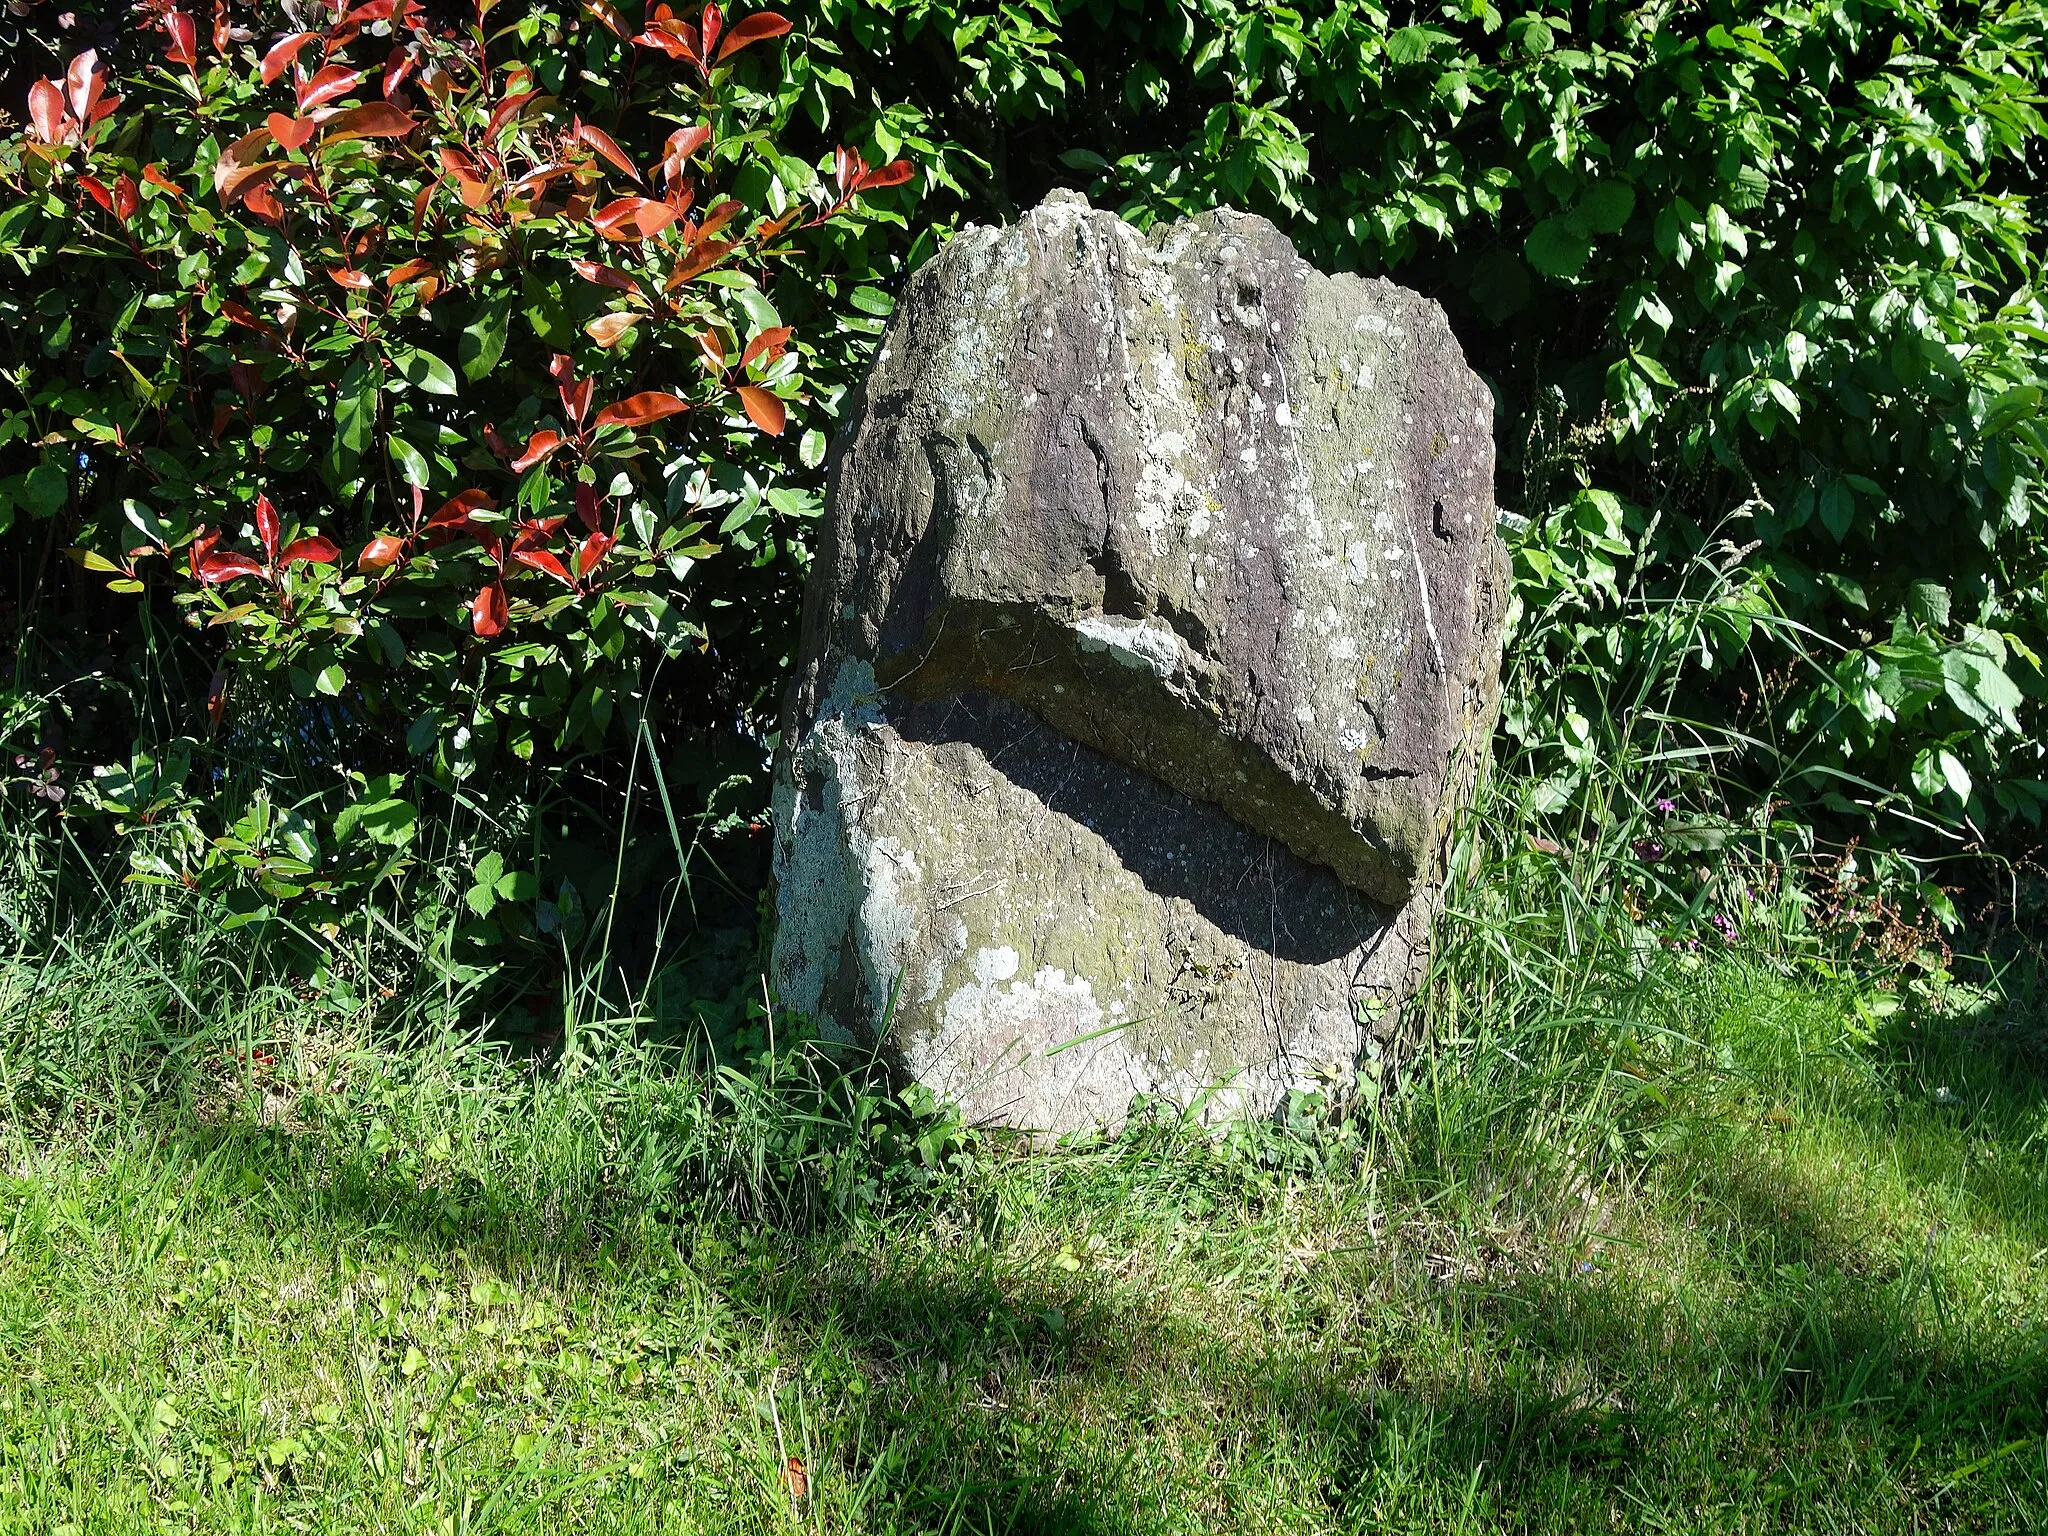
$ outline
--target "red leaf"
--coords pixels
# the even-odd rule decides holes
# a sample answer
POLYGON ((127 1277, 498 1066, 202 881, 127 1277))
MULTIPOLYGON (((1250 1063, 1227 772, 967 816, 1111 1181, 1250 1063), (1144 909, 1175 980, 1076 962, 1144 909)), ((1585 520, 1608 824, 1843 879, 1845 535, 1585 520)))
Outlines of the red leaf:
POLYGON ((706 3, 700 17, 700 38, 702 50, 706 56, 710 56, 717 45, 723 25, 723 15, 717 5, 706 3))
POLYGON ((219 156, 214 169, 214 180, 216 193, 224 207, 231 205, 249 181, 258 175, 276 169, 276 163, 261 159, 274 138, 266 126, 233 141, 219 156))
POLYGON ((671 291, 717 265, 736 247, 732 242, 708 241, 700 244, 672 271, 665 287, 671 291))
POLYGON ((667 155, 685 161, 711 140, 711 128, 701 124, 691 127, 677 130, 666 142, 665 150, 667 155))
MULTIPOLYGON (((666 181, 672 186, 680 180, 684 174, 689 160, 710 141, 711 131, 707 126, 699 125, 694 127, 676 130, 665 143, 663 166, 666 181)), ((679 213, 688 206, 686 202, 678 206, 679 213)))
POLYGON ((389 535, 381 535, 370 540, 358 557, 357 566, 359 570, 374 571, 385 569, 395 563, 403 552, 403 543, 399 538, 389 535))
POLYGON ((782 355, 793 332, 792 327, 783 326, 764 329, 751 340, 740 358, 738 367, 744 369, 764 354, 770 362, 782 355))
POLYGON ((637 324, 640 317, 630 312, 620 311, 606 313, 590 321, 584 328, 586 332, 600 347, 609 348, 617 344, 621 338, 637 324))
POLYGON ((402 264, 386 276, 386 287, 394 291, 404 284, 421 279, 434 271, 434 264, 426 258, 415 258, 402 264))
POLYGON ((672 58, 686 58, 703 67, 696 28, 668 15, 668 7, 661 6, 645 31, 632 40, 639 44, 659 49, 672 58))
POLYGON ((168 38, 166 56, 170 63, 194 66, 197 60, 196 48, 197 36, 196 22, 192 16, 181 11, 174 11, 165 19, 164 28, 168 38))
POLYGON ((273 84, 293 63, 297 55, 307 43, 314 40, 319 34, 312 32, 302 32, 286 36, 268 50, 261 63, 261 81, 266 86, 273 84))
POLYGON ((298 150, 313 137, 320 125, 310 117, 294 119, 278 112, 273 112, 266 118, 266 125, 272 137, 280 148, 288 152, 298 150))
POLYGON ((267 169, 265 176, 245 191, 241 201, 249 211, 267 222, 276 223, 282 218, 282 208, 266 184, 269 174, 267 169))
POLYGON ((587 529, 594 531, 600 528, 602 503, 594 485, 581 482, 576 485, 574 501, 578 517, 587 529))
POLYGON ((398 104, 403 85, 417 67, 419 61, 417 55, 401 46, 395 47, 387 59, 381 84, 381 93, 387 101, 398 104))
POLYGON ((354 139, 376 137, 397 138, 407 136, 418 126, 416 118, 385 101, 376 101, 342 111, 323 124, 323 143, 331 144, 354 139))
POLYGON ((365 291, 375 288, 374 279, 367 274, 355 269, 344 267, 331 267, 326 270, 331 279, 344 288, 354 291, 365 291))
POLYGON ((493 638, 505 629, 508 618, 508 605, 502 582, 493 582, 478 593, 471 606, 471 619, 473 631, 481 638, 493 638))
POLYGON ((188 550, 188 570, 194 580, 202 580, 201 565, 221 540, 221 533, 201 525, 197 531, 197 535, 188 550))
POLYGON ((520 456, 512 461, 511 468, 516 472, 522 473, 537 464, 542 462, 562 446, 564 440, 559 433, 549 430, 540 430, 531 436, 520 456))
POLYGON ((908 159, 898 159, 883 167, 866 172, 856 180, 854 190, 859 191, 871 191, 897 185, 909 181, 914 174, 914 167, 908 159))
POLYGON ((784 403, 770 391, 755 385, 740 385, 736 390, 747 415, 757 428, 768 435, 780 435, 786 426, 787 412, 784 403))
POLYGON ((734 199, 726 199, 710 208, 701 222, 692 233, 690 238, 693 245, 708 239, 723 229, 735 216, 744 211, 744 205, 734 199))
POLYGON ((444 144, 438 147, 438 157, 443 167, 449 174, 465 179, 482 180, 483 174, 473 157, 458 146, 444 144))
POLYGON ((443 504, 428 521, 429 528, 465 524, 474 511, 495 510, 496 502, 487 492, 473 488, 460 493, 443 504))
POLYGON ((512 559, 533 569, 539 570, 560 580, 565 584, 573 586, 575 581, 557 556, 545 550, 515 547, 512 553, 512 559))
POLYGON ((333 565, 339 558, 339 549, 332 541, 320 536, 311 536, 300 539, 285 547, 279 559, 280 565, 287 568, 302 563, 333 565))
POLYGON ((494 144, 500 131, 518 112, 523 106, 539 95, 539 91, 526 91, 507 98, 496 109, 487 125, 485 139, 487 144, 494 144))
POLYGON ((72 59, 66 69, 65 82, 71 112, 82 125, 93 120, 94 109, 104 89, 105 73, 99 64, 96 51, 89 49, 72 59))
POLYGON ((85 192, 104 210, 111 213, 114 206, 112 193, 103 183, 89 175, 81 175, 78 179, 78 186, 85 192))
POLYGON ((130 221, 141 206, 139 188, 133 177, 124 172, 117 178, 114 188, 114 213, 124 224, 130 221))
POLYGON ((281 531, 280 521, 273 505, 266 495, 260 493, 254 511, 258 533, 265 549, 266 557, 275 562, 281 531))
POLYGON ((251 556, 235 552, 210 554, 200 562, 198 570, 199 579, 207 585, 219 585, 247 576, 262 576, 264 567, 251 556))
POLYGON ((38 80, 29 88, 28 101, 33 132, 39 141, 53 145, 62 142, 71 135, 66 131, 70 128, 62 93, 54 81, 38 80))
POLYGON ((303 113, 348 94, 360 83, 362 76, 359 72, 342 64, 328 64, 297 87, 298 110, 303 113))
POLYGON ((222 305, 222 312, 231 322, 257 331, 267 337, 275 337, 275 328, 258 316, 246 306, 235 300, 225 300, 222 305))
POLYGON ((722 63, 736 52, 756 42, 786 34, 791 30, 791 23, 781 15, 771 12, 761 12, 749 17, 731 29, 718 53, 716 62, 722 63))
POLYGON ((587 145, 636 181, 642 180, 641 174, 610 136, 592 125, 579 123, 575 130, 575 138, 587 145))
POLYGON ((616 35, 624 39, 628 36, 626 24, 618 11, 605 0, 584 0, 585 7, 616 35))
POLYGON ((613 267, 597 262, 581 259, 573 259, 570 266, 587 281, 616 290, 632 294, 640 294, 642 290, 640 284, 627 274, 613 267))
POLYGON ((598 211, 593 221, 599 232, 609 239, 624 241, 638 240, 658 234, 676 221, 676 211, 665 203, 642 197, 628 196, 613 201, 598 211))
POLYGON ((687 402, 672 394, 658 391, 640 392, 606 407, 596 417, 596 425, 600 427, 613 424, 621 424, 637 428, 685 411, 689 408, 687 402))
POLYGON ((614 536, 603 532, 593 532, 583 542, 576 557, 576 572, 579 577, 587 577, 602 561, 616 542, 614 536))
POLYGON ((162 173, 154 162, 144 167, 142 174, 143 181, 169 193, 181 203, 184 199, 184 194, 181 188, 162 173))

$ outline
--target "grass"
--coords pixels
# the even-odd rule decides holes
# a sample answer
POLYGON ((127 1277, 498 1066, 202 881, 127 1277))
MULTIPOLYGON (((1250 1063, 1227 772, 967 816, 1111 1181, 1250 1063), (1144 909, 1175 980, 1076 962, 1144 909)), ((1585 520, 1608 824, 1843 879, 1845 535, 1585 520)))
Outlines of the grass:
POLYGON ((2048 1198, 2044 1082, 2027 1032, 1995 1009, 1921 1005, 1766 957, 1500 942, 1507 929, 1469 916, 1448 935, 1433 1052, 1362 1114, 1207 1138, 1160 1118, 1113 1141, 1030 1155, 913 1116, 786 1053, 769 1078, 704 1072, 624 1031, 577 1036, 547 1065, 471 1040, 377 1041, 272 991, 192 1016, 154 961, 79 951, 0 971, 0 1528, 40 1531, 739 1531, 1160 1533, 1206 1531, 2036 1531, 2048 1523, 2048 1198))

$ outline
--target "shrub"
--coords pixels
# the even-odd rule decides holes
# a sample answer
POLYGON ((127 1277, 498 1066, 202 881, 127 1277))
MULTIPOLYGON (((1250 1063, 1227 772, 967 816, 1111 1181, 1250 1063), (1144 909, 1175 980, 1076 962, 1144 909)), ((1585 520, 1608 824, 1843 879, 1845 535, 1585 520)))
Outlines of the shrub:
MULTIPOLYGON (((298 9, 282 34, 165 1, 111 60, 89 49, 28 91, 26 124, 0 152, 0 252, 17 271, 0 311, 22 400, 1 418, 0 531, 68 550, 116 599, 94 610, 151 694, 122 725, 150 747, 78 785, 73 800, 115 818, 138 879, 221 895, 238 921, 276 923, 320 949, 377 932, 372 908, 421 853, 423 815, 436 822, 470 959, 575 941, 622 875, 645 882, 647 849, 623 860, 620 778, 603 755, 689 756, 669 773, 727 833, 759 820, 753 784, 770 736, 825 433, 890 300, 876 284, 904 261, 906 218, 935 147, 907 135, 904 111, 870 112, 847 147, 803 155, 852 84, 778 13, 621 16, 609 6, 496 14, 490 0, 453 23, 408 0, 298 9)), ((689 846, 663 780, 673 856, 689 846)), ((57 698, 58 718, 107 699, 57 698)))
MULTIPOLYGON (((958 5, 922 0, 823 0, 824 12, 951 108, 940 124, 987 159, 995 206, 1027 205, 1049 181, 1075 179, 1141 224, 1228 201, 1270 214, 1324 267, 1386 274, 1437 297, 1500 400, 1501 500, 1511 519, 1521 619, 1511 663, 1506 746, 1558 803, 1609 792, 1595 766, 1619 737, 1596 705, 1619 679, 1655 671, 1670 638, 1623 605, 1630 592, 1670 607, 1698 659, 1680 690, 1653 701, 1696 729, 1695 747, 1740 757, 1751 795, 1782 793, 1798 818, 1930 853, 2009 824, 2038 828, 2042 813, 2043 512, 2048 510, 2048 435, 2040 415, 2048 342, 2036 208, 2047 8, 2033 0, 1936 6, 1916 0, 1832 0, 1795 6, 1448 2, 1404 8, 1355 0, 1314 8, 1249 3, 958 5)), ((1664 793, 1688 777, 1668 763, 1639 792, 1664 793)))

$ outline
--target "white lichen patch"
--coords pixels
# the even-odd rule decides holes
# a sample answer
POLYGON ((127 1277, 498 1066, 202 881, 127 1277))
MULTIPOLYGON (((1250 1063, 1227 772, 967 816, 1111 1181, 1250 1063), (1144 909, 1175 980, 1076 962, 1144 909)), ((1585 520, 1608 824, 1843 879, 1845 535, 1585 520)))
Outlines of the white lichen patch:
POLYGON ((1186 653, 1185 642, 1168 627, 1105 615, 1089 615, 1077 620, 1073 626, 1082 651, 1096 654, 1107 653, 1122 666, 1149 671, 1163 679, 1172 677, 1182 667, 1186 653))

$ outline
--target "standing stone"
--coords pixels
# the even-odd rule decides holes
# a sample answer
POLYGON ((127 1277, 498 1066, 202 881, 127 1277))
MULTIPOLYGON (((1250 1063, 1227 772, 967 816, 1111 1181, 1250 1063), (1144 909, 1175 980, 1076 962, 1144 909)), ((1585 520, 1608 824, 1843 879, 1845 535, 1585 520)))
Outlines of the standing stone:
POLYGON ((1369 1033, 1390 1034, 1425 951, 1450 817, 1478 766, 1497 708, 1506 562, 1493 530, 1491 400, 1432 303, 1387 283, 1314 272, 1266 220, 1222 211, 1145 233, 1057 193, 1014 227, 963 231, 908 286, 838 450, 777 770, 775 985, 781 1000, 840 1036, 877 1038, 900 1069, 958 1100, 968 1117, 1054 1132, 1120 1123, 1140 1094, 1223 1112, 1264 1112, 1293 1087, 1347 1076, 1369 1033))

